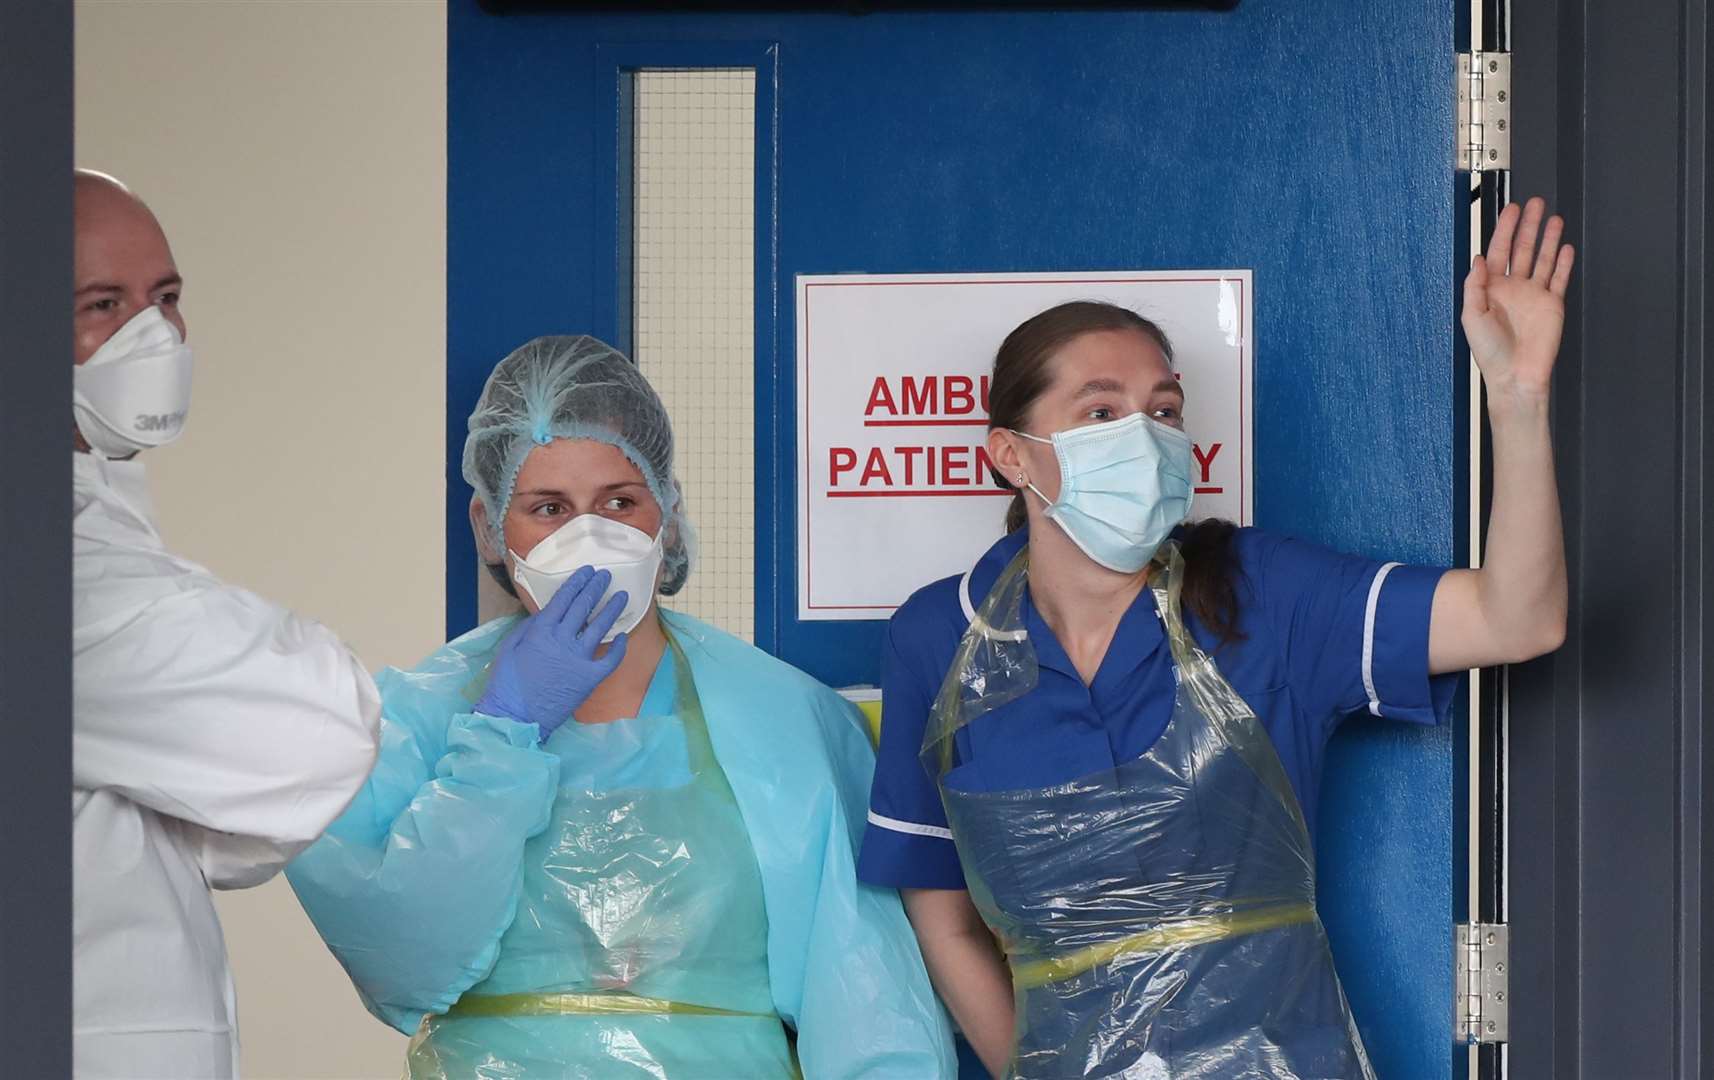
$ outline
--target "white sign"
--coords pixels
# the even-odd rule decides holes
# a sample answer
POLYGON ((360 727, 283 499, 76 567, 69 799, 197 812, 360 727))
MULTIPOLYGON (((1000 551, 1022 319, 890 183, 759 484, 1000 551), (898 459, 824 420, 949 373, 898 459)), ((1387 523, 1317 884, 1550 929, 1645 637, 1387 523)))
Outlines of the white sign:
POLYGON ((1011 491, 997 487, 989 472, 986 439, 988 382, 996 349, 1013 327, 1042 310, 1069 300, 1092 299, 1123 305, 1157 322, 1175 347, 1175 368, 1186 391, 1185 422, 1196 444, 1195 515, 1250 523, 1253 492, 1251 462, 1252 274, 1247 270, 1011 274, 801 275, 796 278, 798 383, 798 617, 803 620, 884 619, 915 590, 940 577, 962 573, 1000 536, 1011 491))

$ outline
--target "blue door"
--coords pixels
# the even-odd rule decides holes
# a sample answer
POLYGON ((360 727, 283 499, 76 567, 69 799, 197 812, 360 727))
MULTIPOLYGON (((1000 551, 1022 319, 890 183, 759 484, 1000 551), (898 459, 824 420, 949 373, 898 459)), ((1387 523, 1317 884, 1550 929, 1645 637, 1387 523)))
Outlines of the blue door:
MULTIPOLYGON (((466 416, 491 365, 514 346, 539 333, 589 331, 624 347, 629 338, 623 74, 644 68, 747 67, 756 70, 756 642, 833 685, 876 682, 881 622, 811 623, 795 619, 794 275, 833 272, 1049 271, 1237 267, 1255 271, 1255 522, 1353 553, 1444 565, 1459 555, 1462 377, 1452 329, 1462 203, 1452 172, 1453 0, 1243 0, 1230 10, 1155 5, 1134 10, 807 11, 713 15, 487 11, 474 0, 452 0, 449 26, 448 631, 475 623, 475 557, 457 465, 466 416)), ((1391 1079, 1451 1075, 1451 932, 1455 878, 1453 731, 1352 719, 1329 754, 1317 842, 1322 910, 1354 1011, 1380 1076, 1391 1079)))

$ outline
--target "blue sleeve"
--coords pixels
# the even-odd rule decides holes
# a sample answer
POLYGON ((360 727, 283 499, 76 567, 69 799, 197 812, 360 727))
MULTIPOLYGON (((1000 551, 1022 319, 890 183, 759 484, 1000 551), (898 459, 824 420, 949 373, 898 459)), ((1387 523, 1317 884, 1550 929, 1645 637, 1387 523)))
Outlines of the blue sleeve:
POLYGON ((908 603, 888 622, 882 661, 882 718, 880 742, 858 870, 861 880, 895 888, 965 889, 966 885, 936 783, 918 760, 929 712, 945 673, 928 670, 945 650, 933 648, 930 642, 909 640, 925 634, 912 634, 914 607, 908 603))
POLYGON ((1249 575, 1284 654, 1293 694, 1310 718, 1319 719, 1329 733, 1347 714, 1362 710, 1375 716, 1426 724, 1445 722, 1458 684, 1457 674, 1430 677, 1428 669, 1428 638, 1433 596, 1444 569, 1387 563, 1340 554, 1298 540, 1253 533, 1245 537, 1249 575))
POLYGON ((346 812, 286 870, 288 879, 321 936, 352 979, 367 1008, 380 1019, 406 1033, 413 1032, 425 1014, 444 1012, 493 969, 501 937, 515 917, 520 892, 524 843, 547 826, 558 779, 558 759, 537 748, 537 727, 469 712, 467 702, 427 702, 397 685, 411 676, 386 671, 382 677, 383 715, 380 756, 373 774, 346 812))

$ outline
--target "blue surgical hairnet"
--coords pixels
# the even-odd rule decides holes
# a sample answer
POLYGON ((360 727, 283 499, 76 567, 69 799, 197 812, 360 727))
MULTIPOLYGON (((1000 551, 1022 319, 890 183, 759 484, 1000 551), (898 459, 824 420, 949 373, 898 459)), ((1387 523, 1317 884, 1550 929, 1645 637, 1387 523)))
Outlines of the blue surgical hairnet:
POLYGON ((673 473, 674 440, 670 420, 658 396, 637 367, 618 351, 592 336, 541 336, 514 350, 494 368, 469 419, 461 472, 484 503, 491 551, 505 551, 502 524, 523 462, 534 448, 560 438, 596 440, 617 447, 642 474, 662 513, 664 568, 660 592, 671 596, 685 584, 693 557, 694 533, 686 517, 680 485, 673 473))

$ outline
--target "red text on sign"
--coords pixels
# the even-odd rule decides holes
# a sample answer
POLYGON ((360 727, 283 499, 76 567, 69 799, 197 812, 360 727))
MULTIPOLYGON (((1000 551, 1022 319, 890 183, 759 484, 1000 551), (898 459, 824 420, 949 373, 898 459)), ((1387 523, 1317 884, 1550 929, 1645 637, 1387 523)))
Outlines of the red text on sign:
POLYGON ((1210 445, 1206 451, 1198 444, 1193 444, 1192 451, 1200 470, 1200 480, 1195 489, 1196 493, 1215 494, 1223 493, 1223 486, 1210 485, 1210 474, 1213 462, 1224 445, 1218 442, 1210 445))
POLYGON ((867 489, 954 488, 976 486, 992 486, 991 463, 986 447, 965 445, 933 446, 871 446, 864 454, 854 447, 831 447, 828 458, 828 485, 830 489, 867 489))
POLYGON ((988 412, 990 377, 985 375, 977 379, 963 375, 901 376, 896 389, 887 377, 877 377, 873 382, 864 413, 866 420, 880 417, 933 419, 942 418, 973 418, 985 420, 988 412))

